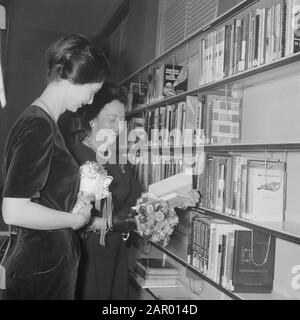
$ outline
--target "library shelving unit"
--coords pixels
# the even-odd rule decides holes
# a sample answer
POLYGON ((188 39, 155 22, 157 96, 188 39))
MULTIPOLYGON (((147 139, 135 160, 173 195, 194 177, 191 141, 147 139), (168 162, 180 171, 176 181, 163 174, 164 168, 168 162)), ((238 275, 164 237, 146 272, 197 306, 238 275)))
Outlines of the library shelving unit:
MULTIPOLYGON (((187 251, 188 245, 188 211, 179 214, 180 226, 173 234, 169 244, 165 248, 152 241, 150 253, 143 252, 143 240, 135 233, 131 265, 133 271, 136 258, 143 256, 162 257, 171 261, 180 271, 180 284, 178 288, 162 289, 147 289, 154 299, 300 299, 300 281, 297 281, 297 275, 300 271, 300 183, 300 58, 299 31, 300 0, 245 0, 228 11, 166 52, 154 59, 119 83, 129 87, 131 82, 148 82, 150 69, 167 64, 186 65, 188 72, 187 91, 168 97, 157 96, 146 104, 140 105, 127 112, 128 121, 138 118, 147 119, 147 114, 161 108, 167 109, 169 105, 177 106, 191 96, 196 97, 202 103, 201 110, 208 109, 209 101, 217 97, 229 107, 228 101, 239 101, 240 108, 238 130, 238 137, 213 136, 208 110, 203 117, 200 126, 204 131, 203 149, 204 159, 209 155, 219 157, 243 157, 247 159, 258 159, 266 164, 270 161, 284 163, 285 167, 282 197, 282 214, 280 219, 272 219, 272 214, 265 220, 257 220, 227 211, 228 207, 217 210, 208 200, 206 195, 199 206, 189 210, 211 217, 275 237, 276 244, 273 289, 270 294, 250 293, 238 293, 231 291, 205 275, 195 267, 188 263, 187 251), (210 135, 208 140, 205 135, 210 135)), ((204 160, 202 171, 195 172, 196 189, 209 189, 207 182, 209 178, 207 160, 204 160)), ((153 182, 153 172, 146 171, 148 184, 153 182)), ((163 146, 155 147, 162 151, 163 146)))

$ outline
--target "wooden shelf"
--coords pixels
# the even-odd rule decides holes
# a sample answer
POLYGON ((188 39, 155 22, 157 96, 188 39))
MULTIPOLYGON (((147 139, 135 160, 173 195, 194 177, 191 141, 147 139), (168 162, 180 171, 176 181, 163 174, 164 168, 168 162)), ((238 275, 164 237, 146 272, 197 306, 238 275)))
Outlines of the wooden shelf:
POLYGON ((208 213, 208 215, 236 224, 252 229, 263 232, 284 240, 298 244, 300 244, 300 223, 292 222, 293 221, 272 222, 268 221, 264 222, 255 222, 242 219, 222 213, 209 209, 200 207, 202 208, 191 208, 191 209, 200 213, 208 213))
POLYGON ((172 47, 164 53, 145 64, 145 65, 133 73, 128 76, 119 83, 119 85, 123 85, 131 79, 138 75, 140 73, 146 70, 151 66, 156 64, 166 57, 170 55, 175 51, 182 47, 189 42, 193 40, 209 30, 215 27, 224 22, 253 4, 260 0, 245 0, 235 6, 229 10, 218 17, 210 23, 192 34, 172 47))
MULTIPOLYGON (((258 67, 238 73, 234 75, 225 78, 221 80, 205 84, 195 89, 187 91, 181 94, 157 101, 150 104, 144 105, 126 113, 126 117, 131 117, 142 112, 143 111, 165 105, 174 103, 183 100, 186 96, 191 95, 196 95, 197 93, 201 93, 234 83, 248 78, 258 76, 256 75, 270 71, 274 72, 274 70, 296 62, 300 61, 300 53, 296 53, 296 54, 286 57, 280 59, 268 64, 262 65, 258 67)), ((300 72, 297 68, 285 70, 285 72, 280 71, 276 77, 282 76, 281 77, 289 75, 293 72, 300 72)), ((241 87, 251 86, 258 82, 256 78, 248 82, 244 81, 241 87)), ((274 78, 273 72, 271 77, 274 78)), ((266 79, 261 80, 266 82, 266 79)))

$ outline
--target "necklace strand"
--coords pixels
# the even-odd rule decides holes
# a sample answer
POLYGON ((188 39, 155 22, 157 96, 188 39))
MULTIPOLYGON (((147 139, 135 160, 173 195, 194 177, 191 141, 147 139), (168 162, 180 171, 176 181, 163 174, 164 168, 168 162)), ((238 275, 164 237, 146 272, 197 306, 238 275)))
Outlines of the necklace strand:
MULTIPOLYGON (((90 137, 87 136, 82 142, 84 144, 91 149, 97 154, 95 155, 99 154, 97 149, 96 148, 92 143, 90 137)), ((120 169, 123 174, 126 173, 125 165, 123 164, 119 164, 120 169)))
POLYGON ((89 147, 96 153, 98 152, 98 151, 94 145, 92 143, 89 137, 87 136, 83 141, 83 143, 89 147))

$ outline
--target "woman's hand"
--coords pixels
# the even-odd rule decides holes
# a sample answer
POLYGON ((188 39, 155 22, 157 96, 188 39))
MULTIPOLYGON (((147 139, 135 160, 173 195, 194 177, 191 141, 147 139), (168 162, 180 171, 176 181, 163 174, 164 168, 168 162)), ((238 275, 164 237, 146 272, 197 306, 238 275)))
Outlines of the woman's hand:
POLYGON ((84 229, 85 232, 100 232, 101 228, 102 228, 104 223, 104 219, 100 217, 93 217, 90 222, 89 225, 85 228, 84 229))
POLYGON ((85 225, 89 222, 91 215, 92 204, 86 204, 85 205, 78 209, 77 209, 75 213, 73 213, 74 218, 74 222, 73 229, 77 230, 78 229, 85 225))
POLYGON ((127 207, 113 213, 112 221, 113 223, 113 229, 119 231, 123 233, 127 233, 131 231, 135 226, 136 225, 134 216, 136 215, 136 212, 130 208, 127 207))
POLYGON ((172 199, 172 204, 176 207, 180 209, 185 210, 188 208, 186 207, 195 207, 197 203, 198 203, 200 199, 200 195, 199 194, 196 190, 192 189, 187 197, 186 195, 185 195, 181 197, 179 193, 178 198, 173 201, 172 199), (177 200, 177 204, 176 202, 177 200))

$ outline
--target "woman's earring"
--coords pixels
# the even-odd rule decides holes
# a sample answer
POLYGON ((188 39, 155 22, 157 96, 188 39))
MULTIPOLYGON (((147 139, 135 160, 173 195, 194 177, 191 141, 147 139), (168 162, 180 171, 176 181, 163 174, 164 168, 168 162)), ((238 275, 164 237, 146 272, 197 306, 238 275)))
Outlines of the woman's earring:
POLYGON ((91 128, 95 127, 95 123, 91 122, 90 121, 90 126, 91 128))

